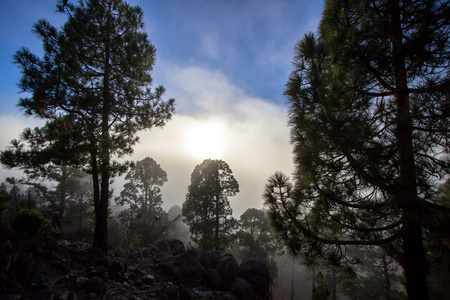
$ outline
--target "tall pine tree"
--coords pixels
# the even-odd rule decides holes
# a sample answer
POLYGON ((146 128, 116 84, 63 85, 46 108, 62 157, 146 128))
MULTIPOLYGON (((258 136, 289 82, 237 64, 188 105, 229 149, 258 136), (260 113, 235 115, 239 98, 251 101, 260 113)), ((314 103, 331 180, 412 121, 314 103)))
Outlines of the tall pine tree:
POLYGON ((50 25, 48 21, 41 19, 34 26, 34 31, 43 41, 44 55, 41 59, 25 48, 21 48, 15 55, 15 61, 22 70, 22 77, 19 85, 22 91, 30 93, 30 97, 20 99, 19 105, 27 114, 39 117, 52 122, 63 117, 72 124, 59 137, 76 146, 70 153, 76 157, 76 163, 83 165, 92 175, 95 218, 94 246, 107 250, 107 225, 109 190, 110 179, 117 174, 126 170, 127 165, 114 161, 114 157, 119 157, 133 153, 132 146, 139 141, 137 132, 156 126, 162 127, 170 119, 174 109, 174 100, 162 101, 164 88, 159 86, 153 92, 150 88, 152 81, 151 73, 155 60, 155 48, 148 40, 148 36, 143 30, 143 13, 140 7, 132 6, 120 0, 81 0, 77 7, 66 0, 59 0, 57 7, 59 12, 67 15, 68 19, 60 30, 50 25))
POLYGON ((232 210, 229 203, 228 198, 239 192, 239 187, 238 183, 234 177, 230 168, 227 163, 221 160, 216 160, 206 159, 201 164, 196 166, 191 176, 191 183, 188 188, 188 192, 186 196, 186 200, 183 204, 182 213, 189 227, 193 241, 197 243, 203 251, 211 249, 223 250, 229 244, 232 231, 238 223, 232 217, 232 210))
MULTIPOLYGON (((283 236, 304 251, 309 250, 319 255, 326 249, 334 255, 344 256, 344 246, 355 244, 383 245, 399 258, 405 272, 408 299, 428 299, 426 275, 426 256, 423 243, 424 231, 437 231, 433 221, 436 214, 448 214, 449 209, 437 204, 438 181, 449 175, 450 166, 448 161, 450 112, 449 99, 449 58, 450 34, 448 1, 339 1, 331 0, 326 2, 320 29, 320 39, 308 34, 297 46, 293 72, 287 84, 286 93, 290 105, 289 119, 297 169, 296 178, 297 195, 293 198, 285 216, 297 228, 283 236)), ((273 219, 281 218, 276 209, 276 202, 271 202, 273 219)))

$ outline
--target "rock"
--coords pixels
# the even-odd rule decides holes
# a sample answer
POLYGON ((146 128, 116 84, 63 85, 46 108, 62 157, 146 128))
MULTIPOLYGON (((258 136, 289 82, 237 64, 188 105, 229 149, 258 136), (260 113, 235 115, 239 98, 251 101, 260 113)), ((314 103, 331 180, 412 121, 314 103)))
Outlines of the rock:
POLYGON ((7 282, 6 287, 7 293, 13 295, 22 295, 24 291, 22 287, 16 282, 7 282))
POLYGON ((256 295, 251 284, 247 281, 241 277, 237 277, 233 282, 231 288, 231 292, 241 300, 252 300, 256 299, 256 295))
POLYGON ((48 280, 45 276, 37 275, 32 278, 31 286, 33 294, 37 294, 42 290, 51 290, 52 286, 50 284, 48 280))
POLYGON ((124 271, 124 264, 120 261, 117 259, 113 259, 115 260, 111 260, 111 266, 109 270, 110 272, 119 273, 124 271))
POLYGON ((69 253, 67 249, 66 248, 68 247, 60 247, 60 248, 56 250, 54 254, 56 259, 60 262, 66 264, 66 265, 70 265, 71 261, 71 258, 69 253))
POLYGON ((51 300, 54 298, 54 294, 53 292, 50 288, 46 288, 41 290, 31 299, 36 300, 51 300))
POLYGON ((102 296, 104 294, 107 285, 104 279, 100 277, 94 277, 85 282, 84 286, 85 290, 89 293, 89 292, 93 293, 98 296, 102 296))
POLYGON ((85 277, 79 277, 75 279, 74 286, 76 290, 80 290, 84 289, 85 285, 89 279, 85 277))
POLYGON ((219 251, 214 249, 212 250, 208 250, 203 253, 200 258, 201 263, 205 269, 206 269, 210 268, 215 269, 219 263, 222 257, 221 256, 219 251))
POLYGON ((21 298, 21 296, 20 295, 12 294, 2 294, 0 295, 2 300, 20 300, 21 298))
POLYGON ((145 284, 150 285, 154 283, 155 281, 155 276, 150 274, 149 274, 142 276, 141 281, 142 284, 145 284))
POLYGON ((175 257, 174 265, 174 269, 179 280, 181 284, 188 288, 191 288, 195 286, 200 275, 202 270, 202 267, 199 260, 198 255, 196 250, 189 250, 180 254, 175 257))
POLYGON ((1 242, 0 243, 0 279, 4 278, 6 273, 9 271, 12 261, 13 253, 13 249, 10 241, 9 240, 5 240, 1 242))
POLYGON ((224 289, 229 290, 230 290, 231 286, 231 285, 235 279, 237 277, 239 268, 237 262, 231 254, 225 254, 220 261, 216 269, 222 279, 222 284, 224 289))
POLYGON ((209 287, 213 289, 219 290, 223 288, 222 285, 222 279, 220 275, 216 269, 208 268, 206 271, 206 282, 209 287))
POLYGON ((94 267, 94 269, 92 273, 93 276, 91 277, 100 277, 104 278, 106 275, 107 271, 105 267, 106 266, 101 265, 99 266, 94 267))
POLYGON ((23 282, 27 281, 30 275, 34 265, 33 255, 30 253, 20 251, 17 259, 15 262, 11 267, 15 274, 16 278, 19 282, 23 282))
POLYGON ((270 297, 270 290, 271 278, 269 273, 267 267, 263 261, 259 259, 251 258, 241 264, 239 268, 239 276, 243 278, 249 282, 252 286, 254 290, 256 295, 260 297, 263 300, 268 300, 270 297))
POLYGON ((66 291, 64 292, 58 296, 56 294, 55 297, 56 299, 65 300, 77 300, 79 299, 75 293, 73 292, 66 291))
POLYGON ((189 300, 196 299, 194 293, 182 286, 179 287, 178 298, 180 300, 189 300))
POLYGON ((62 272, 65 274, 68 274, 70 271, 70 266, 59 261, 53 261, 51 262, 52 266, 52 269, 61 271, 62 272))
POLYGON ((164 256, 170 253, 171 253, 171 248, 169 242, 166 240, 160 240, 162 241, 158 241, 153 244, 153 249, 156 251, 151 251, 157 255, 162 256, 164 256))
POLYGON ((171 250, 172 255, 175 256, 180 254, 186 251, 184 244, 182 241, 175 239, 171 239, 173 240, 168 240, 169 245, 171 250))

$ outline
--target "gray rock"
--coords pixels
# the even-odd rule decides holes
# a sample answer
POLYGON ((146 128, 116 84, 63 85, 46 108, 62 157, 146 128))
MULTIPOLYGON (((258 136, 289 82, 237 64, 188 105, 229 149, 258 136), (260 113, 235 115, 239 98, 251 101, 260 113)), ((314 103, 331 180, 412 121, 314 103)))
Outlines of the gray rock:
POLYGON ((46 288, 41 290, 36 294, 34 295, 32 299, 35 300, 52 300, 54 297, 54 293, 50 288, 46 288))
POLYGON ((35 263, 33 259, 33 255, 31 253, 25 252, 20 252, 18 257, 14 264, 11 267, 12 270, 14 270, 16 278, 19 282, 23 282, 27 281, 30 275, 32 270, 35 263))
POLYGON ((93 277, 87 281, 84 285, 85 290, 89 293, 90 292, 96 294, 97 296, 101 296, 104 294, 107 285, 104 279, 99 277, 93 277))
POLYGON ((256 295, 251 284, 247 281, 241 277, 237 277, 233 282, 231 288, 231 292, 241 300, 252 300, 256 299, 256 295))
POLYGON ((238 275, 238 271, 239 269, 237 261, 234 258, 231 254, 225 254, 220 261, 216 269, 222 279, 222 283, 225 290, 230 290, 231 286, 231 285, 235 279, 238 275))
POLYGON ((147 275, 142 276, 141 281, 142 284, 146 284, 149 285, 154 283, 155 281, 155 276, 150 274, 145 274, 147 275))
POLYGON ((189 250, 180 254, 175 257, 174 265, 174 269, 181 284, 188 288, 192 288, 196 285, 200 275, 202 271, 202 267, 200 263, 198 255, 196 250, 189 250))
POLYGON ((180 254, 186 251, 184 244, 182 241, 175 239, 171 239, 173 240, 168 240, 169 245, 171 250, 171 253, 175 256, 180 254))
POLYGON ((156 251, 152 251, 156 254, 159 255, 166 255, 170 253, 171 253, 171 248, 169 242, 166 240, 160 240, 162 241, 158 241, 153 244, 153 249, 156 251))
POLYGON ((243 278, 249 282, 252 286, 257 296, 259 296, 263 300, 268 300, 270 297, 270 290, 271 278, 269 273, 267 267, 263 261, 259 259, 251 258, 241 264, 239 268, 239 276, 243 278))
POLYGON ((210 268, 215 269, 219 263, 222 257, 221 256, 220 252, 218 250, 212 249, 214 250, 208 250, 203 253, 200 258, 201 263, 205 269, 206 269, 210 268))
POLYGON ((207 284, 210 288, 218 290, 223 289, 222 284, 222 279, 220 275, 216 269, 208 268, 206 271, 206 282, 207 284))

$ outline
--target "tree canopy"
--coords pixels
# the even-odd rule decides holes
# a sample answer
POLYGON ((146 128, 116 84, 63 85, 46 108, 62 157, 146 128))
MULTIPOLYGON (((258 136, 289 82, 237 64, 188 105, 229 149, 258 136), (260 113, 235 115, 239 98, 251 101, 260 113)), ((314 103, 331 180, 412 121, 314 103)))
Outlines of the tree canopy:
POLYGON ((126 182, 119 196, 115 201, 120 205, 125 205, 129 207, 120 212, 118 216, 124 225, 128 224, 127 230, 129 235, 128 242, 137 245, 147 245, 161 236, 168 226, 167 214, 163 210, 161 206, 163 202, 162 199, 161 188, 167 180, 167 174, 156 161, 149 157, 147 157, 142 160, 138 161, 129 171, 125 177, 126 182))
POLYGON ((410 299, 427 299, 426 262, 423 239, 424 232, 433 234, 439 226, 433 222, 435 214, 448 214, 449 208, 437 204, 439 180, 449 175, 450 165, 448 158, 450 118, 449 93, 449 3, 445 1, 331 1, 326 1, 318 37, 308 34, 295 46, 294 69, 287 83, 285 93, 289 103, 289 122, 295 159, 295 193, 284 201, 265 198, 271 209, 271 216, 291 250, 296 254, 345 256, 345 245, 383 245, 400 260, 405 272, 407 294, 410 299))
POLYGON ((174 99, 164 101, 162 97, 165 89, 161 86, 151 90, 152 80, 151 74, 155 61, 155 47, 148 41, 148 37, 144 30, 143 13, 140 7, 130 5, 120 0, 81 0, 78 5, 74 5, 65 0, 59 0, 57 6, 57 11, 68 16, 67 22, 59 29, 52 26, 47 20, 41 19, 34 25, 33 30, 42 40, 44 51, 43 58, 38 57, 25 48, 18 49, 14 59, 23 73, 19 85, 22 91, 31 95, 20 99, 19 105, 27 114, 47 120, 47 124, 61 122, 66 126, 61 126, 55 133, 54 143, 44 144, 50 155, 57 155, 55 145, 72 145, 66 153, 72 155, 67 159, 72 164, 81 165, 92 174, 95 215, 94 245, 107 251, 107 224, 109 189, 110 178, 126 170, 127 164, 119 163, 112 159, 133 153, 133 145, 140 141, 136 132, 156 126, 161 127, 170 119, 174 109, 174 99))
POLYGON ((238 183, 234 177, 230 168, 227 163, 221 160, 216 160, 206 159, 201 164, 196 166, 191 176, 191 183, 188 188, 188 192, 186 196, 186 200, 183 204, 182 211, 185 221, 188 225, 194 242, 198 243, 202 250, 216 249, 221 250, 228 245, 231 237, 232 230, 236 225, 236 221, 231 217, 232 213, 228 198, 239 192, 239 187, 238 183))

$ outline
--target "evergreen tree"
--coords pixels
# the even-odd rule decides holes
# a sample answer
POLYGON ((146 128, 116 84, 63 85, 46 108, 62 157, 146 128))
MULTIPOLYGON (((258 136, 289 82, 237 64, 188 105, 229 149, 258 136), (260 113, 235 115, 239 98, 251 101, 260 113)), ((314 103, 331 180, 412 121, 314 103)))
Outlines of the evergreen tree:
POLYGON ((296 45, 293 71, 287 84, 286 93, 289 103, 289 121, 296 165, 295 184, 297 189, 287 209, 273 202, 269 202, 273 219, 287 223, 277 225, 292 251, 298 254, 344 256, 347 245, 381 245, 398 258, 404 269, 408 299, 428 299, 426 275, 426 260, 423 241, 424 232, 439 232, 439 223, 432 221, 442 214, 448 217, 449 209, 437 203, 438 181, 449 174, 450 166, 448 161, 450 112, 448 97, 449 89, 449 3, 440 1, 331 1, 326 2, 318 40, 311 33, 296 45))
POLYGON ((249 208, 240 216, 239 229, 237 236, 238 236, 240 246, 244 247, 243 258, 245 260, 249 258, 258 258, 268 261, 269 256, 274 256, 277 246, 270 230, 264 211, 253 208, 249 208))
POLYGON ((253 208, 248 208, 241 216, 238 225, 239 230, 236 235, 239 251, 239 255, 242 261, 244 261, 250 258, 257 258, 263 260, 267 265, 272 279, 276 278, 278 274, 277 266, 273 259, 275 255, 281 253, 277 253, 278 247, 270 229, 269 224, 264 211, 253 208))
POLYGON ((216 160, 206 159, 201 164, 196 166, 191 176, 191 183, 188 188, 188 192, 186 196, 186 200, 183 204, 182 213, 189 227, 193 241, 197 243, 203 251, 214 248, 218 250, 222 250, 230 243, 232 230, 236 227, 236 221, 231 217, 232 213, 228 198, 239 192, 239 187, 238 183, 234 177, 230 168, 227 163, 221 160, 216 160))
POLYGON ((48 21, 41 19, 34 26, 34 31, 43 41, 44 55, 41 59, 25 48, 21 48, 15 55, 15 61, 22 70, 22 77, 19 85, 22 91, 30 93, 30 97, 20 99, 19 104, 27 114, 45 119, 50 124, 61 119, 65 125, 57 133, 54 143, 48 145, 50 155, 57 155, 52 145, 72 145, 73 148, 66 152, 70 156, 68 160, 82 166, 92 174, 95 217, 94 246, 106 251, 108 246, 107 233, 108 202, 110 191, 109 186, 111 177, 127 170, 127 163, 121 164, 113 160, 116 157, 131 154, 133 145, 138 142, 137 132, 156 126, 163 127, 174 111, 173 100, 163 101, 164 88, 160 86, 153 91, 150 88, 152 81, 151 73, 155 59, 155 47, 149 43, 147 35, 143 30, 143 14, 140 7, 134 7, 120 0, 81 0, 77 7, 66 0, 59 0, 57 7, 59 12, 68 15, 68 20, 60 30, 50 25, 48 21))
POLYGON ((131 207, 139 209, 146 213, 152 211, 156 211, 161 210, 162 200, 162 196, 160 187, 167 181, 167 174, 156 161, 149 157, 137 162, 135 166, 130 169, 125 178, 128 182, 124 186, 124 188, 121 193, 121 197, 116 200, 121 205, 127 204, 131 207))
POLYGON ((51 213, 62 222, 65 210, 67 193, 66 190, 68 178, 77 170, 67 167, 68 161, 74 161, 75 155, 70 154, 73 150, 70 140, 61 137, 61 132, 66 132, 66 126, 70 126, 70 123, 62 117, 48 123, 41 128, 37 127, 33 129, 29 128, 24 129, 19 139, 11 141, 11 146, 7 149, 0 152, 0 163, 7 168, 18 168, 22 170, 28 179, 28 184, 32 185, 41 190, 45 199, 50 203, 49 208, 51 213), (48 180, 57 183, 56 190, 48 190, 44 182, 48 180))
POLYGON ((130 170, 124 178, 129 182, 125 183, 124 187, 116 201, 120 205, 126 205, 130 206, 119 214, 119 218, 124 226, 126 226, 130 236, 127 240, 139 246, 145 245, 159 237, 167 229, 168 225, 167 215, 163 210, 161 206, 163 202, 160 188, 167 180, 167 174, 156 161, 148 157, 138 162, 130 170))

